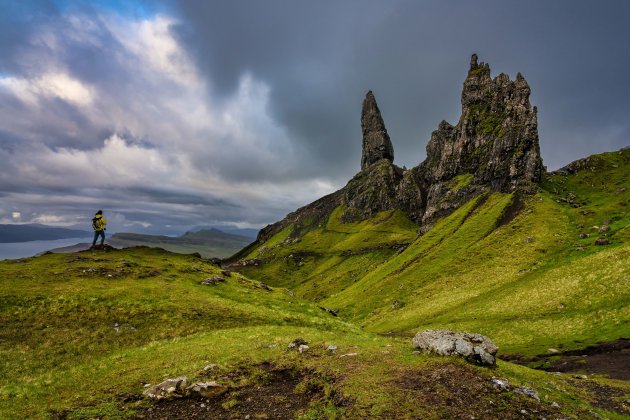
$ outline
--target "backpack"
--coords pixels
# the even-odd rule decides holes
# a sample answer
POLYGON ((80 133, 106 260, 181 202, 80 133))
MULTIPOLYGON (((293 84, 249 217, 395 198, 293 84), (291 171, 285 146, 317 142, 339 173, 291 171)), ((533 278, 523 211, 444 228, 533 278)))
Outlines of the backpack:
POLYGON ((97 231, 101 230, 101 226, 100 219, 95 217, 95 218, 92 219, 92 226, 95 231, 97 231))

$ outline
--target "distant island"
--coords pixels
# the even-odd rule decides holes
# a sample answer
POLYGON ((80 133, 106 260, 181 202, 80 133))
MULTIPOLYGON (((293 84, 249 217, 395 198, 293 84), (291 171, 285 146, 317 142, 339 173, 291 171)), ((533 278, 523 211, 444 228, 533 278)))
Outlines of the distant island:
POLYGON ((49 226, 40 224, 0 224, 0 243, 13 243, 35 241, 64 239, 71 238, 89 237, 93 234, 87 231, 49 226))

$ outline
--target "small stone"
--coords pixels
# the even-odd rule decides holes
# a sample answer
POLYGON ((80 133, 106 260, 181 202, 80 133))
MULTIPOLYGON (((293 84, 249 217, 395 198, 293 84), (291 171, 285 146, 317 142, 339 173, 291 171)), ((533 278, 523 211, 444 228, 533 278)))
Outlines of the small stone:
POLYGON ((299 337, 295 339, 288 345, 288 349, 300 349, 298 348, 302 345, 308 345, 308 342, 307 342, 300 337, 299 337))
POLYGON ((298 347, 298 351, 299 353, 303 353, 307 351, 309 348, 309 346, 304 344, 303 344, 298 347))
POLYGON ((580 233, 579 236, 581 239, 588 238, 589 236, 588 234, 584 233, 580 233))
POLYGON ((610 227, 607 225, 605 225, 601 227, 598 232, 601 233, 605 233, 610 231, 610 227))
POLYGON ((504 391, 509 391, 509 383, 508 381, 504 379, 500 379, 493 377, 492 378, 492 382, 494 387, 499 390, 504 391))
POLYGON ((555 401, 551 403, 551 407, 558 408, 561 406, 556 402, 555 401))
POLYGON ((412 352, 412 354, 417 355, 421 354, 423 352, 416 350, 412 352))
POLYGON ((606 238, 599 238, 595 241, 595 245, 601 246, 602 245, 608 245, 610 243, 608 239, 606 238))
POLYGON ((217 275, 204 279, 201 283, 202 285, 206 285, 213 286, 217 285, 218 283, 225 282, 225 278, 222 276, 217 275))
POLYGON ((533 389, 529 387, 521 387, 519 388, 515 388, 514 391, 516 393, 528 396, 539 401, 540 401, 540 397, 538 392, 533 389))
POLYGON ((205 366, 204 365, 203 371, 206 372, 210 370, 212 370, 218 366, 217 364, 209 364, 205 366))
POLYGON ((546 351, 549 353, 560 353, 560 351, 554 348, 550 348, 546 351))
POLYGON ((327 351, 331 352, 331 353, 335 351, 336 349, 337 351, 337 346, 333 344, 332 344, 327 347, 327 351))
POLYGON ((574 378, 579 379, 588 379, 588 376, 584 375, 573 375, 574 378))
POLYGON ((347 357, 354 357, 358 355, 359 354, 355 352, 353 353, 347 353, 339 356, 340 358, 347 357))

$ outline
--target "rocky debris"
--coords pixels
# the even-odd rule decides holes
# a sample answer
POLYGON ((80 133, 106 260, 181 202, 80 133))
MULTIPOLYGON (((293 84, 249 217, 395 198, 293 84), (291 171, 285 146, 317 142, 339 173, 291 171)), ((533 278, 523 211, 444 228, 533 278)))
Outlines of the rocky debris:
POLYGON ((220 385, 214 381, 206 382, 196 382, 189 385, 186 375, 172 379, 168 379, 145 390, 143 394, 149 399, 158 400, 188 397, 199 397, 210 398, 224 393, 227 389, 227 387, 220 385))
POLYGON ((203 280, 201 283, 203 285, 215 286, 221 283, 226 281, 224 277, 219 275, 209 277, 203 280))
POLYGON ((608 239, 606 238, 599 238, 595 240, 595 245, 600 245, 598 246, 604 245, 608 245, 610 243, 608 239))
POLYGON ((610 227, 607 225, 603 225, 605 226, 600 227, 598 231, 601 234, 606 233, 610 231, 610 227))
POLYGON ((397 300, 395 300, 392 304, 391 306, 393 310, 401 308, 403 305, 401 301, 397 300))
POLYGON ((353 353, 348 353, 340 355, 339 358, 350 357, 354 357, 358 355, 358 353, 356 352, 351 352, 353 353))
POLYGON ((188 381, 186 375, 172 379, 168 379, 145 390, 143 394, 147 397, 154 400, 158 400, 176 398, 180 398, 186 396, 186 392, 188 385, 188 381))
POLYGON ((392 145, 379 109, 372 91, 368 91, 363 103, 361 118, 361 124, 363 135, 363 149, 361 161, 361 170, 364 170, 374 163, 382 159, 386 159, 392 162, 394 158, 394 153, 392 145))
POLYGON ((290 342, 289 346, 288 344, 288 349, 290 350, 297 349, 299 352, 299 347, 302 346, 308 346, 308 342, 306 341, 300 337, 299 337, 290 342))
POLYGON ((579 236, 579 238, 584 239, 589 237, 589 235, 585 233, 580 233, 579 236))
POLYGON ((538 392, 533 389, 529 387, 520 387, 514 389, 513 392, 516 393, 528 396, 535 399, 535 400, 540 401, 540 397, 538 392))
POLYGON ((335 351, 336 349, 337 351, 337 346, 333 344, 332 344, 327 347, 327 351, 330 353, 334 353, 335 351))
POLYGON ((463 333, 446 330, 425 330, 416 334, 413 339, 413 347, 428 353, 432 353, 444 356, 458 355, 463 357, 467 360, 481 365, 495 365, 495 358, 498 348, 489 338, 479 334, 473 333, 463 333))
POLYGON ((230 277, 232 276, 232 272, 228 270, 223 270, 221 271, 221 275, 222 275, 226 277, 230 277))
POLYGON ((265 283, 261 281, 260 283, 260 287, 263 289, 268 291, 272 291, 272 289, 265 283))
POLYGON ((186 396, 195 396, 199 397, 208 398, 223 394, 227 389, 225 386, 220 385, 214 381, 208 382, 196 382, 189 386, 186 390, 186 396))
POLYGON ((305 344, 302 344, 298 346, 298 351, 299 353, 303 353, 307 351, 309 348, 309 346, 305 344))

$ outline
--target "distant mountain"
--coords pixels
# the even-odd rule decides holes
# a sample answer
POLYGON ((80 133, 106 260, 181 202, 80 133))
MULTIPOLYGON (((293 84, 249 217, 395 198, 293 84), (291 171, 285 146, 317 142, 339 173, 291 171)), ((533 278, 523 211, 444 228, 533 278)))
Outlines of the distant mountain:
MULTIPOLYGON (((252 242, 252 238, 223 232, 217 229, 208 229, 194 232, 189 232, 177 237, 131 233, 118 233, 106 238, 106 243, 117 248, 126 248, 140 246, 160 248, 176 253, 185 254, 198 253, 206 258, 223 258, 231 256, 252 242)), ((74 252, 89 248, 90 244, 85 243, 50 250, 57 253, 74 252)))
POLYGON ((258 233, 258 229, 246 228, 240 228, 232 226, 214 226, 211 225, 207 226, 197 226, 190 229, 191 232, 196 232, 204 230, 218 230, 225 233, 236 235, 244 236, 252 239, 256 239, 258 233))
POLYGON ((0 243, 7 243, 24 242, 42 240, 53 240, 71 238, 87 237, 91 236, 91 232, 80 230, 55 227, 38 224, 0 224, 0 243))

